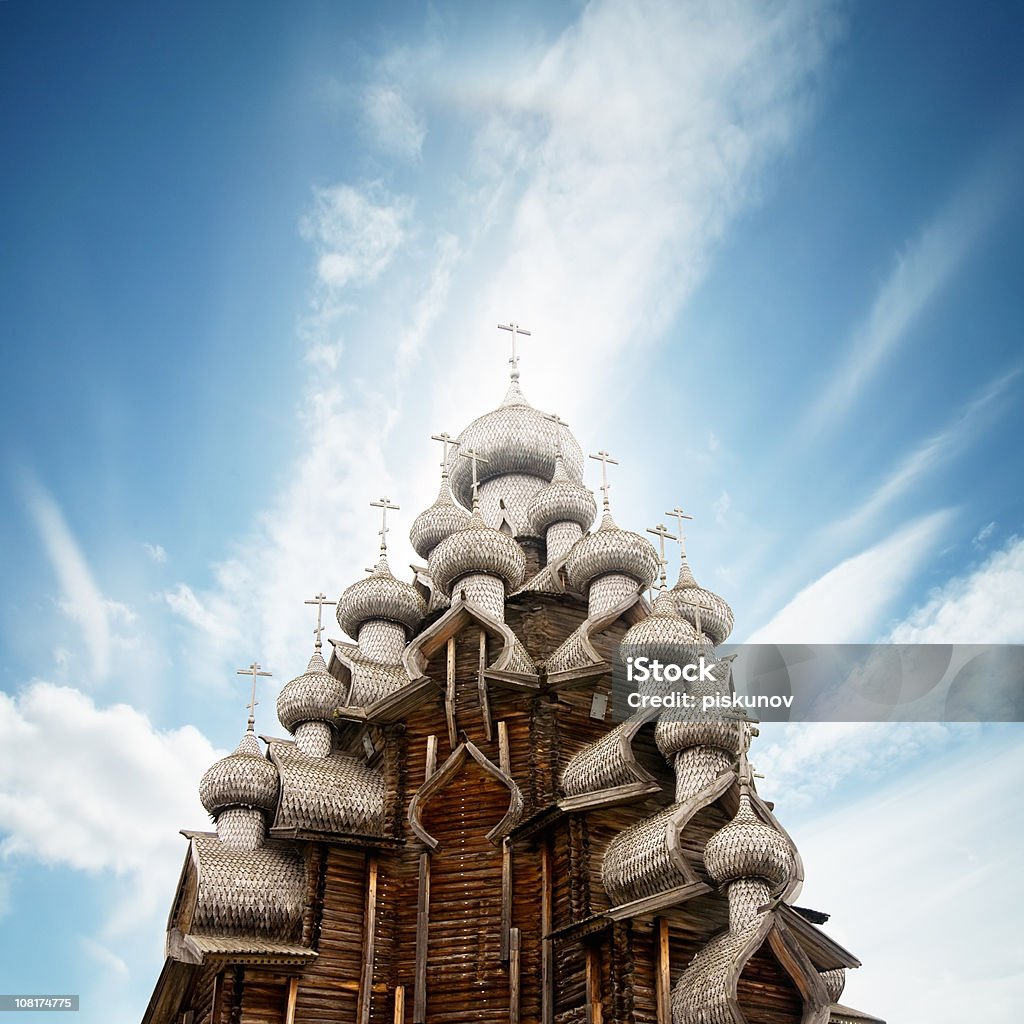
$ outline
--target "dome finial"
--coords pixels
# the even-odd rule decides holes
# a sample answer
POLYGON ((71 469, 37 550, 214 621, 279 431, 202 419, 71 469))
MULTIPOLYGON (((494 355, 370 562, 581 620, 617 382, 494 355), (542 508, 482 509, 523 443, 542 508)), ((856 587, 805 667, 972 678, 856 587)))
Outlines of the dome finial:
POLYGON ((673 510, 664 514, 676 518, 679 524, 677 540, 680 546, 680 566, 678 586, 696 586, 696 582, 689 567, 686 552, 685 539, 684 520, 692 521, 694 517, 677 505, 673 510))
POLYGON ((442 443, 443 447, 443 456, 441 464, 442 472, 442 478, 446 479, 448 475, 449 446, 458 447, 460 442, 454 439, 445 431, 437 435, 431 435, 431 439, 442 443))
POLYGON ((389 497, 385 496, 376 501, 370 502, 371 507, 380 508, 382 517, 382 524, 379 534, 381 538, 380 551, 381 558, 386 557, 387 546, 386 535, 388 531, 387 524, 387 511, 391 510, 395 511, 400 510, 400 507, 392 503, 389 497))
POLYGON ((588 457, 602 463, 602 483, 600 488, 603 496, 603 513, 606 515, 610 514, 609 492, 610 486, 607 479, 607 464, 618 465, 618 461, 611 457, 609 453, 605 450, 601 450, 596 454, 592 454, 588 457))
POLYGON ((512 381, 517 381, 519 378, 518 359, 519 360, 516 347, 516 339, 517 335, 531 336, 531 331, 520 328, 517 323, 510 321, 508 325, 499 324, 497 328, 511 332, 512 336, 512 354, 509 362, 511 366, 510 377, 512 381))
POLYGON ((247 669, 236 670, 236 674, 252 676, 252 688, 250 704, 247 707, 249 711, 249 716, 247 726, 247 732, 254 732, 254 710, 258 703, 256 699, 256 687, 257 677, 271 677, 272 673, 261 670, 260 663, 253 662, 247 669))
POLYGON ((482 463, 486 464, 489 460, 482 457, 475 448, 469 448, 459 452, 460 456, 470 459, 472 466, 472 509, 474 514, 479 512, 479 495, 478 491, 479 487, 477 467, 478 463, 482 463))
POLYGON ((667 562, 665 548, 665 543, 666 539, 673 540, 679 539, 668 532, 667 527, 663 524, 659 524, 654 528, 648 528, 647 532, 659 538, 659 549, 660 581, 658 589, 660 593, 664 592, 667 588, 667 562))
POLYGON ((325 627, 322 626, 322 607, 325 605, 335 606, 338 602, 328 600, 325 594, 320 592, 312 599, 305 600, 304 604, 311 605, 317 605, 317 611, 316 626, 313 631, 315 636, 315 649, 319 651, 322 647, 321 635, 325 627))

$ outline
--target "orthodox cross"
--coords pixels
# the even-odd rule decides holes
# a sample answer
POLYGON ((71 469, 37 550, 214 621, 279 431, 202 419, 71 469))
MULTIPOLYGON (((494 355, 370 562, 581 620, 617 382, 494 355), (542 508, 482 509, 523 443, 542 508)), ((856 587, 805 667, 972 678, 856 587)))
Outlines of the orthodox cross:
POLYGON ((516 339, 517 335, 531 336, 533 332, 521 328, 514 321, 506 325, 501 324, 497 325, 499 329, 510 331, 512 335, 512 355, 509 361, 512 367, 510 374, 512 380, 518 380, 519 376, 518 363, 518 356, 516 346, 516 339))
POLYGON ((400 507, 390 502, 390 498, 386 496, 374 502, 370 502, 371 507, 380 508, 382 516, 382 526, 379 532, 381 539, 381 543, 380 552, 383 557, 386 553, 387 547, 386 536, 388 529, 386 524, 387 514, 387 510, 399 510, 400 507))
POLYGON ((692 521, 694 517, 686 512, 678 506, 671 511, 664 514, 676 518, 679 524, 677 539, 680 545, 680 551, 681 563, 685 560, 686 556, 684 520, 688 520, 692 521))
POLYGON ((607 464, 618 465, 618 461, 611 457, 607 451, 601 450, 596 454, 592 454, 588 457, 602 463, 602 480, 601 489, 603 496, 603 512, 608 513, 610 508, 609 499, 609 486, 607 478, 607 464))
POLYGON ((460 443, 452 438, 447 432, 443 432, 438 435, 431 435, 431 439, 442 443, 443 447, 443 459, 441 465, 445 475, 447 475, 448 455, 449 446, 458 447, 460 443))
POLYGON ((561 427, 568 425, 562 420, 558 414, 545 414, 545 418, 552 422, 555 428, 556 450, 556 456, 562 457, 562 448, 561 427))
POLYGON ((660 556, 659 560, 661 584, 660 590, 664 590, 667 586, 667 562, 665 548, 665 543, 666 539, 673 540, 679 539, 668 532, 664 524, 659 524, 654 528, 648 528, 647 532, 658 537, 659 541, 660 556))
POLYGON ((303 602, 308 605, 317 605, 317 623, 314 632, 316 638, 315 647, 318 650, 322 648, 321 635, 324 629, 322 625, 322 608, 325 604, 333 606, 338 602, 327 600, 326 595, 321 592, 312 599, 303 602))
POLYGON ((478 479, 477 464, 482 463, 486 464, 490 461, 479 455, 475 448, 471 448, 459 452, 460 456, 465 457, 471 460, 472 468, 472 492, 474 511, 478 504, 478 479))
POLYGON ((261 666, 257 663, 253 662, 247 669, 236 670, 236 674, 252 676, 252 688, 250 705, 247 705, 249 712, 247 731, 254 731, 254 710, 258 703, 256 699, 256 687, 257 677, 271 677, 272 673, 261 670, 261 666))

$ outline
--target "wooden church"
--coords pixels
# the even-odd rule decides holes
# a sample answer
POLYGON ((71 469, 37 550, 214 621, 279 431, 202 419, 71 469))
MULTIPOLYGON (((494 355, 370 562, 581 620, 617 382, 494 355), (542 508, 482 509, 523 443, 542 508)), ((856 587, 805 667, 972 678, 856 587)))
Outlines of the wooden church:
POLYGON ((661 717, 644 710, 616 724, 610 711, 611 664, 619 645, 686 645, 713 653, 733 628, 733 612, 722 598, 696 584, 683 548, 678 583, 667 588, 662 554, 643 536, 615 525, 604 480, 602 518, 583 480, 584 451, 563 422, 532 407, 521 393, 515 356, 505 401, 444 443, 440 495, 411 525, 410 540, 423 561, 409 583, 394 577, 386 557, 388 499, 382 500, 381 556, 373 572, 344 591, 336 607, 338 624, 352 640, 333 640, 325 661, 319 636, 306 670, 281 688, 276 712, 287 737, 256 737, 252 716, 239 747, 205 773, 199 791, 217 831, 186 831, 188 851, 168 921, 165 962, 144 1017, 145 1024, 764 1024, 878 1021, 839 1002, 846 972, 859 961, 819 928, 827 916, 795 905, 804 875, 799 853, 755 788, 745 753, 756 730, 747 718, 661 717), (644 595, 660 577, 661 585, 653 604, 644 595))

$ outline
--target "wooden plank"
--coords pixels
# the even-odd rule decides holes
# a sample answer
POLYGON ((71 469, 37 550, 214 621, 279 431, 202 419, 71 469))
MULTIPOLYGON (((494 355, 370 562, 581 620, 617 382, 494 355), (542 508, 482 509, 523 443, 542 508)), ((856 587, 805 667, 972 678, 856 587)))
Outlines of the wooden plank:
POLYGON ((585 967, 586 1017, 587 1024, 602 1024, 601 981, 601 974, 600 953, 598 947, 589 945, 586 952, 585 967))
POLYGON ((369 858, 365 917, 364 922, 364 942, 363 965, 361 980, 358 1017, 360 1024, 369 1024, 372 999, 376 913, 378 874, 378 856, 372 853, 369 858))
POLYGON ((671 968, 670 957, 669 924, 664 918, 658 918, 656 922, 656 997, 657 1019, 658 1024, 672 1024, 671 1009, 671 968))
POLYGON ((485 675, 487 664, 487 656, 486 647, 487 635, 484 629, 480 627, 479 634, 478 682, 478 695, 482 718, 486 737, 489 742, 493 739, 493 728, 487 682, 485 675))
POLYGON ((456 642, 454 637, 450 637, 447 643, 447 680, 445 702, 445 711, 450 748, 453 752, 457 745, 457 727, 455 715, 456 683, 456 642))
POLYGON ((434 773, 436 769, 437 753, 437 736, 431 733, 427 738, 427 744, 425 768, 425 780, 430 778, 434 773))
POLYGON ((501 894, 501 961, 508 962, 510 955, 510 938, 512 914, 512 851, 510 838, 505 837, 502 842, 502 871, 501 894))
POLYGON ((510 1024, 520 1024, 520 956, 521 936, 519 928, 512 928, 510 938, 509 969, 509 1018, 510 1024))
POLYGON ((295 1024, 295 1014, 298 991, 298 978, 293 977, 289 979, 285 1018, 285 1024, 295 1024))
POLYGON ((405 1013, 405 986, 399 985, 395 987, 394 1001, 393 1024, 403 1024, 405 1013))
POLYGON ((552 926, 552 853, 550 843, 546 838, 541 847, 542 867, 542 893, 541 916, 542 954, 541 984, 542 988, 542 1024, 553 1024, 554 1014, 554 1001, 553 984, 554 976, 553 953, 553 941, 550 937, 552 926))
POLYGON ((415 1024, 425 1024, 427 1000, 427 985, 426 987, 430 893, 430 854, 422 852, 419 859, 418 903, 417 910, 415 978, 413 1019, 415 1024))

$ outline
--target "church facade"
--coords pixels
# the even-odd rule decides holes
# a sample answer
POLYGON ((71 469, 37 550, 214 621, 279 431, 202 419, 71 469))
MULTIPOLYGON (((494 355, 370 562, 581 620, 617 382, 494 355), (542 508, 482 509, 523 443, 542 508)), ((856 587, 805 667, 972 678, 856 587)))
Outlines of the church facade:
POLYGON ((388 499, 382 499, 381 555, 373 571, 342 593, 335 615, 348 640, 332 640, 324 657, 319 616, 327 599, 318 594, 316 644, 305 671, 281 688, 276 712, 287 737, 256 737, 253 716, 238 748, 204 774, 199 792, 217 830, 184 832, 189 846, 168 921, 165 958, 143 1024, 460 1024, 464 1022, 562 1024, 850 1024, 878 1019, 840 1004, 845 972, 860 963, 821 929, 826 915, 797 906, 804 868, 794 845, 756 789, 746 752, 757 727, 745 717, 669 717, 644 709, 616 724, 609 696, 613 658, 620 645, 683 646, 713 654, 732 629, 733 614, 725 600, 696 583, 683 548, 678 583, 666 586, 663 526, 653 531, 663 549, 613 521, 605 479, 602 515, 583 481, 584 453, 565 423, 532 407, 522 395, 515 358, 505 401, 444 444, 439 498, 413 520, 409 538, 422 561, 407 583, 393 575, 386 554, 388 499))

